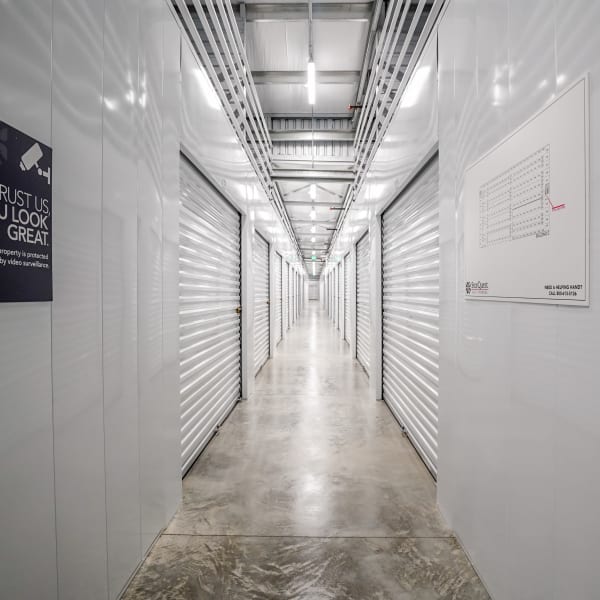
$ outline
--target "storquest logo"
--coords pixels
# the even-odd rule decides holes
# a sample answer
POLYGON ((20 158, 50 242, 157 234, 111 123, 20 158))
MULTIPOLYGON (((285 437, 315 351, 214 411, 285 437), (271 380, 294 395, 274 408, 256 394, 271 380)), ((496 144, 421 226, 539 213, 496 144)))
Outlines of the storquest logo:
POLYGON ((488 283, 479 281, 466 281, 465 285, 466 295, 487 295, 488 291, 488 283))

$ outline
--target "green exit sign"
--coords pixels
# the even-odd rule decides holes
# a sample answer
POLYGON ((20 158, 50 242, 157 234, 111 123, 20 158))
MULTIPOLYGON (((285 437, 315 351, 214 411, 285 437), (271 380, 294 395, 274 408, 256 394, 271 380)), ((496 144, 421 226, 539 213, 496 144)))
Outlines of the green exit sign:
POLYGON ((316 261, 316 259, 317 257, 313 255, 312 258, 311 256, 312 261, 316 261))

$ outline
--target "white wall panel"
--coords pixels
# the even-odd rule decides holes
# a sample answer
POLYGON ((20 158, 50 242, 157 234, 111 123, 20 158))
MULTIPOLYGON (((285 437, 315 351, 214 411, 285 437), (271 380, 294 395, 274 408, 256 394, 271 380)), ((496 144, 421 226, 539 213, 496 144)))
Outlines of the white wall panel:
POLYGON ((141 5, 139 25, 140 34, 138 116, 140 131, 138 142, 138 343, 140 427, 140 475, 142 551, 148 548, 164 524, 162 481, 156 475, 162 463, 162 448, 155 441, 160 438, 162 425, 161 404, 163 400, 162 339, 163 288, 162 275, 163 258, 162 253, 162 113, 163 60, 162 45, 162 0, 149 0, 141 5))
MULTIPOLYGON (((12 599, 47 598, 51 600, 57 597, 53 449, 51 378, 51 303, 46 303, 0 304, 0 338, 2 342, 0 357, 0 512, 0 528, 2 535, 0 546, 0 578, 3 594, 12 599)), ((52 0, 12 0, 0 4, 0 72, 3 88, 0 98, 0 119, 51 146, 51 56, 52 0)))
POLYGON ((141 559, 140 528, 137 351, 137 215, 136 112, 133 104, 124 100, 130 92, 137 95, 138 28, 137 1, 106 0, 104 45, 105 53, 103 127, 103 146, 102 303, 103 368, 104 372, 104 434, 106 469, 106 508, 109 597, 116 597, 141 559))
POLYGON ((101 275, 102 207, 102 82, 104 4, 90 0, 75 5, 65 0, 54 0, 52 126, 53 166, 53 230, 54 300, 52 306, 52 346, 55 441, 55 466, 58 582, 60 599, 101 598, 107 597, 107 567, 102 360, 101 275))
POLYGON ((180 448, 173 433, 179 429, 180 413, 178 403, 173 401, 175 391, 179 385, 179 264, 180 144, 181 127, 180 122, 181 101, 180 68, 180 31, 167 4, 163 2, 162 13, 163 79, 162 128, 162 209, 163 258, 163 389, 165 395, 161 404, 163 426, 159 440, 162 450, 163 522, 167 523, 178 507, 181 498, 182 486, 178 471, 180 464, 180 448))
MULTIPOLYGON (((466 302, 462 298, 463 175, 465 166, 519 125, 554 95, 586 72, 590 73, 591 96, 590 143, 590 190, 592 199, 600 183, 596 157, 600 133, 593 111, 598 104, 599 40, 595 33, 600 15, 598 2, 499 1, 480 3, 452 0, 440 26, 440 239, 441 243, 440 400, 440 442, 439 501, 446 517, 461 539, 495 599, 596 598, 598 587, 595 540, 600 532, 600 485, 594 476, 600 451, 600 413, 598 409, 596 371, 600 317, 593 300, 600 291, 598 278, 591 277, 592 305, 588 308, 466 302)), ((600 232, 600 215, 592 212, 590 256, 597 255, 596 241, 600 232)))

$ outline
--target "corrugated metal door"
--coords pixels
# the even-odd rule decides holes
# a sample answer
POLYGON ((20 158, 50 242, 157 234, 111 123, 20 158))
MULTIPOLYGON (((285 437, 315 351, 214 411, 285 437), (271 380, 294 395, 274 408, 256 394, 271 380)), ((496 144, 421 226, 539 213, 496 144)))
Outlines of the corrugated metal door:
POLYGON ((275 300, 276 304, 275 311, 275 338, 277 344, 282 339, 283 333, 283 309, 282 286, 282 279, 283 275, 282 270, 282 257, 278 254, 276 254, 275 259, 275 300))
POLYGON ((369 313, 370 307, 369 278, 369 237, 367 232, 358 242, 356 248, 356 345, 357 359, 368 374, 369 372, 370 340, 370 317, 369 313))
POLYGON ((296 321, 298 312, 297 309, 297 274, 295 270, 293 274, 292 287, 292 299, 294 319, 294 323, 296 321))
POLYGON ((284 331, 287 331, 290 326, 289 318, 290 319, 289 313, 288 290, 289 266, 286 260, 285 262, 284 260, 283 265, 282 289, 283 293, 282 297, 283 307, 283 323, 284 331))
POLYGON ((268 359, 270 350, 270 328, 269 283, 270 279, 269 268, 269 243, 256 231, 254 237, 253 263, 254 267, 254 353, 255 375, 259 371, 268 359))
POLYGON ((187 471, 240 396, 241 386, 241 339, 239 307, 241 303, 240 216, 234 208, 211 187, 193 165, 182 157, 181 166, 180 255, 180 384, 182 452, 182 473, 187 471))
POLYGON ((288 278, 288 308, 290 316, 290 328, 294 323, 295 319, 294 314, 294 270, 290 264, 288 278))
POLYGON ((334 313, 333 309, 334 305, 334 299, 333 278, 333 274, 331 271, 328 276, 329 286, 329 313, 330 319, 334 320, 334 313))
POLYGON ((433 474, 437 474, 439 342, 439 237, 438 160, 434 159, 410 186, 383 215, 382 232, 383 288, 383 397, 405 429, 409 437, 433 474))
POLYGON ((350 304, 349 300, 350 286, 350 258, 348 253, 344 259, 344 339, 349 342, 350 322, 350 304))
POLYGON ((336 271, 336 285, 337 293, 336 310, 337 314, 336 317, 336 321, 337 329, 340 330, 342 329, 342 301, 343 303, 342 294, 342 283, 341 285, 342 278, 341 265, 338 264, 336 271))

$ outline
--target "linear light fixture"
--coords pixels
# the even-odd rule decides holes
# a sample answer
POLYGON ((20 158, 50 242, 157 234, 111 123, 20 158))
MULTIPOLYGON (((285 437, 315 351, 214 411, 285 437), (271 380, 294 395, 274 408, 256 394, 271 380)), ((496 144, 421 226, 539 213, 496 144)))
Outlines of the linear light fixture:
POLYGON ((312 183, 314 184, 310 184, 309 191, 309 195, 311 199, 311 200, 315 200, 317 195, 316 184, 312 183))
POLYGON ((313 207, 310 212, 310 216, 311 220, 315 220, 316 218, 316 211, 314 207, 313 207))
POLYGON ((315 104, 316 96, 316 75, 315 64, 312 60, 307 63, 307 82, 308 98, 308 102, 311 106, 315 104))

